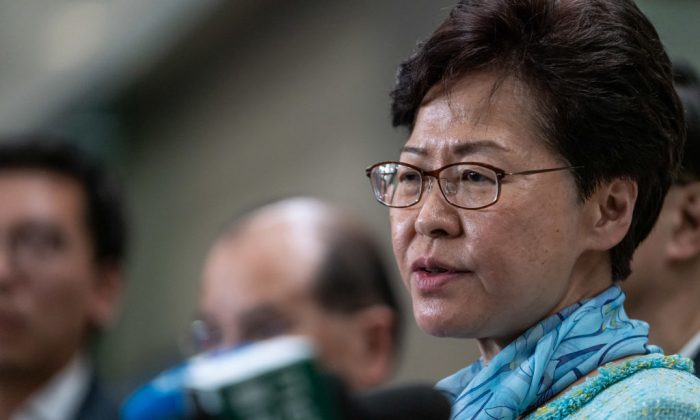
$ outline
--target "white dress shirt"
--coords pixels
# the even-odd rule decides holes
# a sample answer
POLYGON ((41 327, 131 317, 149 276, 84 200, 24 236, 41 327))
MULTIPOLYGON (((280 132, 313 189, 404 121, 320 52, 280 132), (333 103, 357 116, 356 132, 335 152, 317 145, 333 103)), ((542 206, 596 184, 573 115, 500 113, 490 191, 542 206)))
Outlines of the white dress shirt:
POLYGON ((88 391, 90 379, 90 368, 89 363, 83 355, 77 355, 44 386, 27 400, 16 413, 11 416, 10 420, 70 420, 75 417, 88 391))
MULTIPOLYGON (((679 354, 685 357, 691 358, 691 359, 695 357, 700 351, 700 330, 695 335, 679 352, 679 354)), ((696 369, 700 368, 700 367, 696 366, 696 369)))

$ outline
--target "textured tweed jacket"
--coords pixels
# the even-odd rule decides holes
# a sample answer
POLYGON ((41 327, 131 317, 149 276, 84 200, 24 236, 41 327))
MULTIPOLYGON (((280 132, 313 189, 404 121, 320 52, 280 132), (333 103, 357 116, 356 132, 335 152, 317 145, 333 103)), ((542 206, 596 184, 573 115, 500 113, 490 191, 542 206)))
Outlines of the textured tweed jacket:
POLYGON ((630 359, 618 364, 611 363, 600 368, 597 375, 589 378, 584 382, 573 387, 527 417, 529 419, 666 419, 672 420, 700 419, 700 379, 693 375, 693 361, 679 356, 667 356, 653 354, 630 359))

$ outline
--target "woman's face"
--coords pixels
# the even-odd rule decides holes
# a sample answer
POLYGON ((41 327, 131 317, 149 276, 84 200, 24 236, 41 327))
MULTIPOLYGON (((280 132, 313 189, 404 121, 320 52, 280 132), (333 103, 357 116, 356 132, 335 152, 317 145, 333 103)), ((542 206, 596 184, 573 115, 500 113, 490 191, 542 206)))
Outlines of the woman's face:
MULTIPOLYGON (((446 202, 435 181, 418 204, 408 208, 393 208, 390 212, 394 252, 403 280, 412 297, 415 319, 425 332, 439 336, 486 338, 507 343, 527 328, 548 315, 582 298, 585 293, 585 276, 577 276, 585 249, 584 226, 586 204, 578 201, 573 173, 564 171, 507 177, 503 180, 500 198, 496 204, 479 210, 459 209, 446 202)), ((542 137, 530 119, 533 104, 519 85, 508 78, 489 100, 495 78, 486 73, 467 76, 448 91, 431 91, 419 111, 414 129, 401 154, 400 160, 430 170, 455 162, 469 161, 487 163, 509 172, 565 166, 566 162, 546 148, 542 137)))

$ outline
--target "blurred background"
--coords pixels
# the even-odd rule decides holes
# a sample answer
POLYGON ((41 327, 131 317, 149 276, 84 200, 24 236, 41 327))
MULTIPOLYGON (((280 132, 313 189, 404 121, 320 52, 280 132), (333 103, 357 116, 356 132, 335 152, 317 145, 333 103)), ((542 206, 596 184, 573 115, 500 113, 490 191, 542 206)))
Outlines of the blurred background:
MULTIPOLYGON (((391 263, 387 210, 374 202, 363 169, 376 161, 396 158, 407 133, 389 126, 389 96, 397 66, 437 25, 455 2, 444 0, 372 0, 336 1, 304 0, 0 0, 0 133, 41 129, 72 137, 107 160, 124 181, 130 205, 132 236, 126 295, 121 320, 105 338, 98 353, 102 374, 123 392, 180 358, 178 339, 195 315, 198 277, 208 247, 224 223, 243 210, 277 197, 300 194, 324 198, 356 212, 368 223, 385 246, 385 258, 391 263)), ((404 298, 408 324, 402 361, 394 382, 433 381, 463 367, 478 355, 473 341, 430 338, 416 328, 400 280, 394 270, 395 283, 404 298)), ((700 68, 700 0, 638 0, 639 7, 653 20, 672 58, 683 58, 700 68)))

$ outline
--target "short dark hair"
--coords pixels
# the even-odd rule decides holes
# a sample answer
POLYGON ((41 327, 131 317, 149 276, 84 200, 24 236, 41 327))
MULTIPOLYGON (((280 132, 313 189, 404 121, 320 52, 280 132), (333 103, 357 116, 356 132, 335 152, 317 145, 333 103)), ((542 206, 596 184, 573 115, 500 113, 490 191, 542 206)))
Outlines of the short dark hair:
POLYGON ((635 248, 647 235, 655 223, 666 193, 678 169, 684 138, 684 125, 681 105, 673 87, 670 61, 653 26, 631 0, 463 0, 457 4, 448 17, 399 69, 396 85, 392 93, 392 114, 394 126, 413 128, 418 110, 428 90, 440 82, 447 86, 473 72, 490 71, 500 76, 501 81, 509 77, 522 84, 532 96, 534 107, 532 115, 547 146, 570 164, 581 167, 574 170, 579 196, 583 202, 603 183, 618 178, 631 179, 638 184, 638 194, 630 229, 622 241, 610 250, 612 278, 619 281, 630 274, 630 261, 635 248))
POLYGON ((673 62, 674 82, 678 93, 684 108, 687 134, 682 165, 678 181, 681 183, 700 180, 700 81, 697 73, 693 67, 688 63, 684 62, 673 62))
POLYGON ((391 279, 379 247, 369 235, 349 226, 337 226, 338 231, 330 234, 327 252, 323 261, 318 268, 313 288, 315 297, 320 306, 331 312, 351 313, 373 305, 385 305, 395 313, 396 320, 393 333, 396 344, 395 348, 398 349, 402 331, 401 310, 400 304, 391 285, 391 279))
POLYGON ((34 134, 11 135, 0 139, 0 171, 19 169, 32 169, 43 170, 62 175, 74 180, 83 188, 86 199, 85 215, 87 228, 93 244, 94 257, 98 263, 121 265, 125 259, 127 235, 126 219, 121 188, 114 177, 92 156, 74 144, 66 140, 43 134, 34 134))

